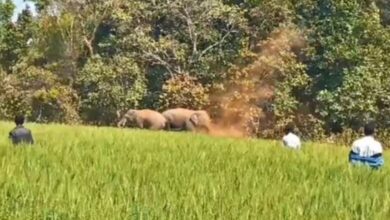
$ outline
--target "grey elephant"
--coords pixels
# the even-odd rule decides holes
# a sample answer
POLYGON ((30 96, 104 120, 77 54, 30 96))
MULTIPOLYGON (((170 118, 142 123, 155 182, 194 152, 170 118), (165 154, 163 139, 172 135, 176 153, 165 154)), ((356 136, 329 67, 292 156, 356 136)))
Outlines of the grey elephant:
POLYGON ((207 112, 199 110, 199 111, 182 108, 177 108, 173 109, 170 109, 166 111, 165 111, 161 114, 166 118, 167 122, 167 129, 170 130, 178 130, 197 131, 201 129, 209 130, 210 121, 211 121, 209 116, 207 112))
POLYGON ((208 133, 210 130, 211 124, 211 120, 209 115, 206 111, 202 110, 198 110, 200 111, 195 111, 186 122, 186 126, 187 130, 192 131, 199 132, 204 132, 208 133))
POLYGON ((153 110, 145 109, 140 110, 130 109, 122 116, 117 112, 119 120, 120 119, 117 125, 119 127, 124 127, 128 124, 126 123, 131 123, 136 125, 136 127, 143 129, 143 128, 147 129, 156 130, 161 130, 165 128, 167 120, 166 119, 162 114, 158 112, 153 110))

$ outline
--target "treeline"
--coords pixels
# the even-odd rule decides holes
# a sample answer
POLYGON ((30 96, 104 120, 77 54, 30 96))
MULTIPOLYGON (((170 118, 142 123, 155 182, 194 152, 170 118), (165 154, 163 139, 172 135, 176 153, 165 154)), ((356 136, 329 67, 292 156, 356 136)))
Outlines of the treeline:
POLYGON ((104 125, 116 124, 116 110, 132 108, 147 108, 162 110, 173 107, 185 107, 197 109, 207 109, 216 121, 227 126, 243 125, 248 133, 263 137, 273 137, 279 134, 282 127, 292 121, 306 138, 321 139, 334 134, 351 134, 356 131, 368 120, 376 120, 382 131, 389 127, 390 119, 390 13, 390 3, 381 0, 145 0, 35 0, 37 15, 33 16, 29 7, 20 13, 16 22, 11 20, 15 7, 11 0, 2 0, 0 4, 0 118, 8 119, 18 112, 25 112, 32 121, 43 122, 82 123, 104 125))

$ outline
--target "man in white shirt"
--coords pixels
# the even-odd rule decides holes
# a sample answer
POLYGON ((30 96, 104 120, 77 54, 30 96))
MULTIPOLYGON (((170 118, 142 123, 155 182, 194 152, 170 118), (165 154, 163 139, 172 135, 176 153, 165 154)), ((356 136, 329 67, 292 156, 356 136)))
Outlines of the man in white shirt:
POLYGON ((355 141, 352 145, 351 151, 349 155, 349 159, 350 163, 354 165, 361 164, 367 165, 373 168, 378 168, 383 166, 384 162, 382 154, 383 150, 381 143, 375 140, 374 136, 375 132, 375 124, 372 122, 365 125, 364 130, 365 137, 359 139, 355 141))
POLYGON ((284 147, 285 146, 289 148, 296 149, 300 149, 301 145, 301 142, 299 137, 293 133, 295 127, 290 124, 286 126, 285 131, 285 135, 282 140, 283 140, 284 147))

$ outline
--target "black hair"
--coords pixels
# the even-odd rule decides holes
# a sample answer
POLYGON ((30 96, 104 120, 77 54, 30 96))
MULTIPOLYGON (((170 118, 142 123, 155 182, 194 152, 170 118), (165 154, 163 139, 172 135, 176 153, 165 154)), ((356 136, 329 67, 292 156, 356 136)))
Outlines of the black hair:
POLYGON ((16 116, 14 121, 16 125, 23 125, 25 121, 25 119, 24 115, 21 114, 16 116))
POLYGON ((287 124, 284 130, 285 134, 292 133, 294 130, 294 125, 292 123, 288 123, 290 124, 287 124))
POLYGON ((367 123, 364 127, 364 134, 367 136, 374 135, 376 127, 376 124, 374 122, 371 122, 367 123))

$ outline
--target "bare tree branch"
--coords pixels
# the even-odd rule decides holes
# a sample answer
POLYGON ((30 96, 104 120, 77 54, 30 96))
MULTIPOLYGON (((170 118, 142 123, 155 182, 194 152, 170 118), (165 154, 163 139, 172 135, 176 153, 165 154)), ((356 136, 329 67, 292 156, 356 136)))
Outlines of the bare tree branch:
POLYGON ((221 39, 217 42, 216 42, 213 44, 204 49, 199 55, 198 58, 199 59, 204 56, 207 52, 220 45, 223 43, 224 43, 225 39, 230 35, 232 35, 230 34, 234 32, 230 29, 229 29, 221 39))
POLYGON ((86 37, 84 37, 83 42, 84 40, 84 44, 87 48, 90 56, 93 56, 94 52, 93 45, 92 47, 92 42, 86 37))
MULTIPOLYGON (((91 19, 91 21, 93 28, 91 32, 88 32, 88 28, 86 27, 87 23, 83 24, 83 37, 83 41, 85 45, 88 49, 90 57, 91 56, 95 55, 94 54, 93 42, 95 41, 96 34, 100 25, 101 25, 104 20, 105 19, 106 19, 108 15, 109 9, 113 8, 113 6, 116 2, 116 0, 113 0, 106 4, 103 3, 103 11, 104 12, 100 13, 96 2, 92 3, 89 3, 90 7, 93 12, 93 16, 91 19)), ((80 19, 88 21, 90 19, 84 18, 83 19, 84 14, 79 14, 80 19)), ((85 6, 81 3, 79 12, 82 13, 85 6)))
POLYGON ((143 50, 142 49, 143 54, 147 57, 150 57, 152 60, 157 61, 158 64, 163 66, 163 67, 167 69, 167 70, 171 76, 173 75, 175 71, 173 69, 171 65, 159 56, 157 54, 153 54, 153 53, 143 50))
POLYGON ((188 30, 190 37, 190 38, 192 42, 193 55, 195 55, 197 52, 197 33, 196 35, 194 24, 188 11, 187 7, 185 7, 184 10, 185 15, 184 17, 186 21, 188 30))

